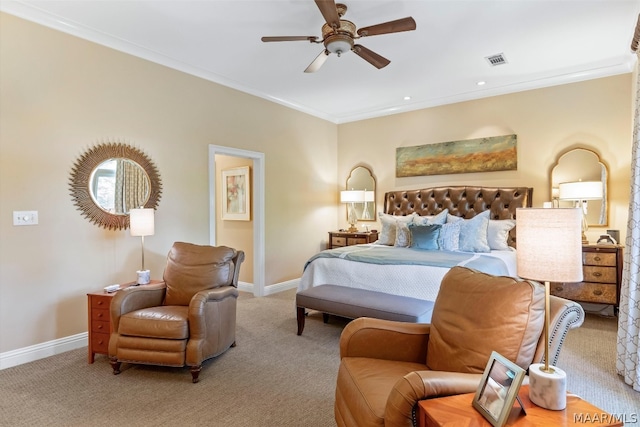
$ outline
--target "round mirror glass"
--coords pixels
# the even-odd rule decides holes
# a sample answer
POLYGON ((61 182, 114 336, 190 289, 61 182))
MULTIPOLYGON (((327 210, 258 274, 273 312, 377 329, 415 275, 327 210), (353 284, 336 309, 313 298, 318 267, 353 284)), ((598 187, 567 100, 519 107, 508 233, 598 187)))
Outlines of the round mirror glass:
POLYGON ((570 207, 576 205, 576 201, 561 199, 559 187, 561 183, 586 182, 601 182, 602 186, 602 197, 596 200, 592 199, 583 200, 585 215, 588 226, 606 226, 608 217, 607 196, 607 168, 601 161, 597 153, 588 149, 576 148, 562 154, 559 157, 551 172, 552 198, 556 207, 570 207))
POLYGON ((137 208, 145 205, 149 198, 150 192, 150 180, 145 170, 137 163, 132 160, 124 158, 113 158, 100 163, 93 171, 90 178, 90 193, 93 200, 103 211, 116 215, 127 215, 132 208, 137 208))
MULTIPOLYGON (((354 207, 358 221, 376 221, 376 204, 375 200, 376 182, 370 170, 366 167, 362 166, 358 166, 352 170, 346 182, 346 190, 359 190, 365 192, 364 197, 365 199, 363 203, 354 203, 354 207)), ((348 214, 349 206, 347 209, 347 216, 348 214)))

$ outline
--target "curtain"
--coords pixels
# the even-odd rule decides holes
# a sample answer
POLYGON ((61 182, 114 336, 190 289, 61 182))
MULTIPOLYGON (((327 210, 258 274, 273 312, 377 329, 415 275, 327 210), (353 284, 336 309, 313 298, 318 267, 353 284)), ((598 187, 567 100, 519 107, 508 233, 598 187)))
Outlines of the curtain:
MULTIPOLYGON (((625 245, 623 275, 621 290, 618 325, 616 370, 633 389, 640 392, 640 131, 640 73, 636 69, 637 78, 633 137, 632 144, 631 175, 631 188, 627 231, 625 245)), ((637 51, 638 43, 640 36, 640 15, 632 44, 632 51, 637 51)), ((640 52, 637 52, 639 62, 640 60, 640 52)))

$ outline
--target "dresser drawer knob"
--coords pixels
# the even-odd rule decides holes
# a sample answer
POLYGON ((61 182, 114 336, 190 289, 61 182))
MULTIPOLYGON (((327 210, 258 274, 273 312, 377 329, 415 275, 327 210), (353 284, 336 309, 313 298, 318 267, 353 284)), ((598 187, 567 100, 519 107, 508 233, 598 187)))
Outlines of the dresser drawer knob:
POLYGON ((556 286, 555 289, 558 293, 559 292, 563 291, 563 287, 561 286, 556 286))
POLYGON ((602 273, 600 272, 594 272, 593 275, 595 277, 601 277, 602 275, 602 273))
POLYGON ((593 294, 597 296, 601 296, 603 293, 603 291, 601 290, 594 290, 593 294))
POLYGON ((596 261, 601 261, 601 258, 599 256, 595 256, 594 259, 596 261))
POLYGON ((103 313, 97 313, 97 317, 101 318, 102 316, 103 318, 103 313))

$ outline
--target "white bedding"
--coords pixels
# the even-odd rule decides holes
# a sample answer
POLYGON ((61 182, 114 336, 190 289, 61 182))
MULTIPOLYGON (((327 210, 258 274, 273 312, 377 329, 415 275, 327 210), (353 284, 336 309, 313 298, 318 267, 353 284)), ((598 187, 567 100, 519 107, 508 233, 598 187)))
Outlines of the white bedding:
MULTIPOLYGON (((441 281, 449 268, 417 265, 390 265, 372 264, 351 261, 340 258, 317 258, 308 265, 303 274, 298 287, 298 292, 320 284, 337 284, 345 286, 434 301, 438 293, 441 281)), ((510 276, 517 277, 516 270, 516 254, 514 249, 509 251, 492 251, 483 255, 501 258, 506 265, 510 276)))

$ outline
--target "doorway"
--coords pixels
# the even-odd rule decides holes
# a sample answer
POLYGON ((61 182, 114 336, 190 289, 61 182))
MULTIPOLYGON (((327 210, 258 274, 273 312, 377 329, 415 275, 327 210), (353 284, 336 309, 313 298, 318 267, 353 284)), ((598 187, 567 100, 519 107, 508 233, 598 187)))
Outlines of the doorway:
POLYGON ((210 244, 215 246, 217 241, 216 212, 220 197, 216 193, 216 183, 219 178, 215 162, 216 155, 221 155, 244 158, 252 161, 252 172, 251 189, 252 193, 253 235, 253 284, 239 283, 239 289, 251 292, 257 297, 264 296, 265 280, 265 267, 264 263, 265 255, 265 227, 264 166, 264 153, 256 152, 234 148, 215 145, 209 145, 209 184, 210 212, 209 216, 210 230, 210 244))

